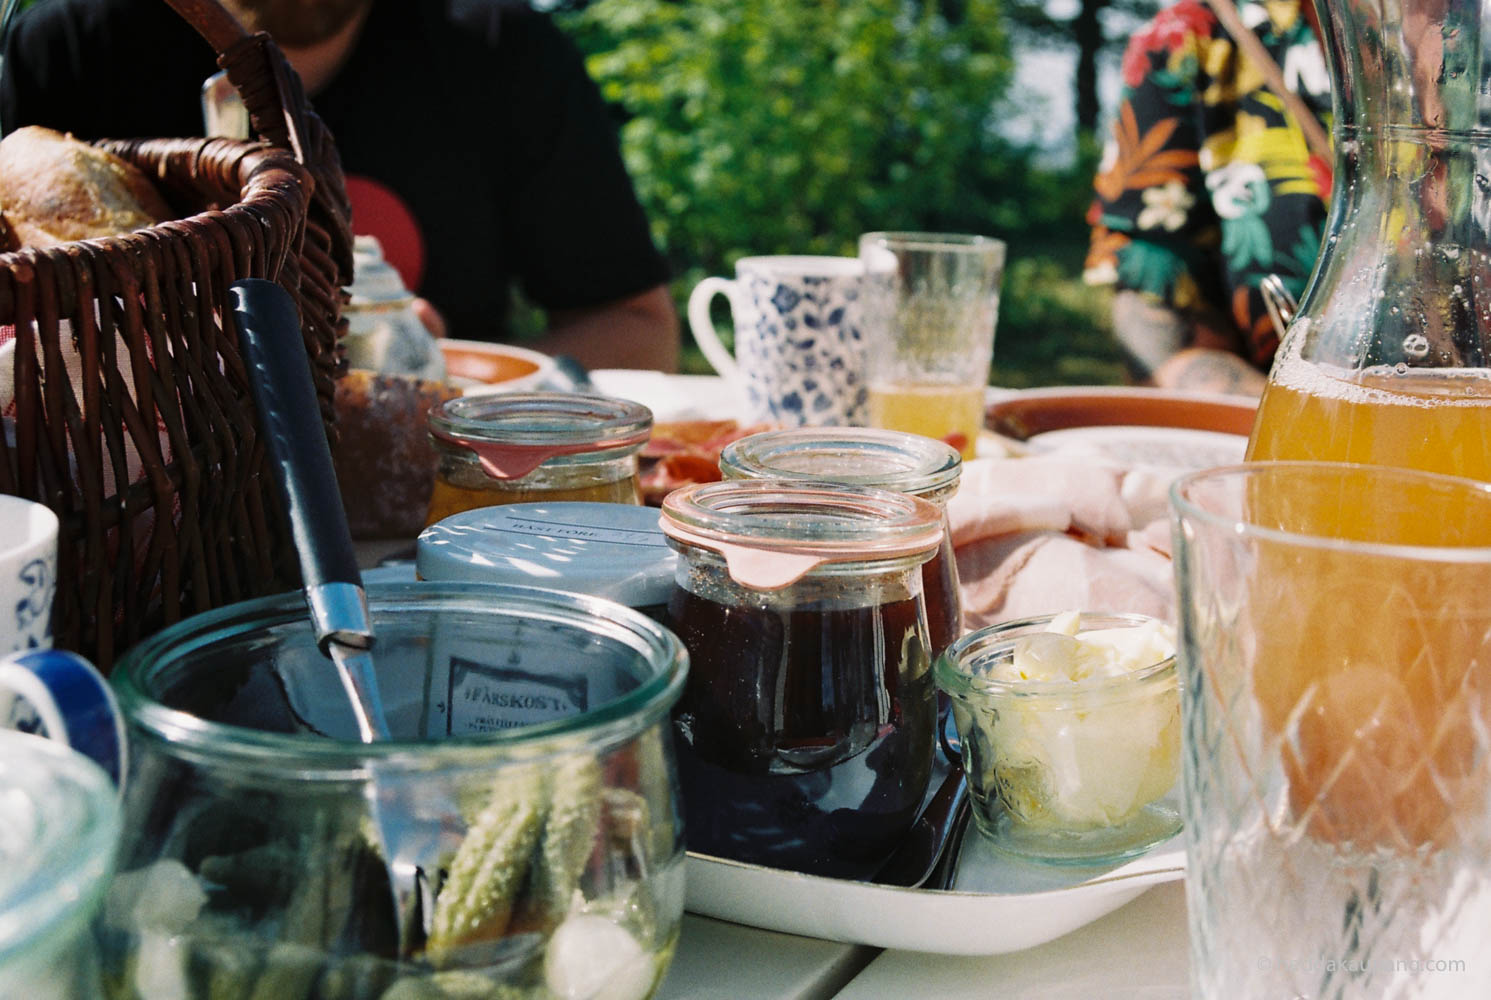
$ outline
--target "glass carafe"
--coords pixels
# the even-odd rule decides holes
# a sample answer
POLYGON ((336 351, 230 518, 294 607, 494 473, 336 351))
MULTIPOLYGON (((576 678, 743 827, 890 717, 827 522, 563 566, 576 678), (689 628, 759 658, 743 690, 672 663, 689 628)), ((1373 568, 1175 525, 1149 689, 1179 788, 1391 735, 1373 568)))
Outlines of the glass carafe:
POLYGON ((1467 0, 1397 3, 1374 0, 1320 0, 1322 32, 1333 76, 1337 157, 1334 192, 1320 259, 1297 314, 1276 356, 1248 450, 1249 459, 1312 458, 1414 467, 1491 480, 1491 365, 1487 356, 1491 316, 1491 62, 1483 53, 1491 35, 1480 5, 1467 0))

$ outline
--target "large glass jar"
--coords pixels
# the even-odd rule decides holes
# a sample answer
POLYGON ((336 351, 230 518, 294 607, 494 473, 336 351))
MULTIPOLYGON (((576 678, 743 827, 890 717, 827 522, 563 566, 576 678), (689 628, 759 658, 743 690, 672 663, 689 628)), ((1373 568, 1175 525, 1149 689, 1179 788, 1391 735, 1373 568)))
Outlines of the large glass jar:
POLYGON ((942 511, 928 500, 874 488, 777 480, 749 480, 690 485, 671 492, 662 505, 662 525, 680 558, 667 621, 691 653, 691 677, 674 713, 689 849, 709 855, 833 877, 863 878, 872 875, 912 824, 930 780, 936 712, 920 566, 935 553, 942 536, 942 511))
POLYGON ((96 1000, 103 994, 92 927, 112 871, 120 821, 117 793, 103 769, 62 743, 19 732, 0 731, 0 996, 25 1000, 96 1000))
POLYGON ((637 453, 650 437, 653 417, 650 409, 637 402, 582 394, 547 392, 517 392, 468 395, 446 401, 429 411, 428 424, 439 458, 426 526, 465 510, 510 503, 575 500, 640 504, 637 453))
POLYGON ((319 649, 299 592, 231 605, 187 619, 134 647, 112 675, 132 743, 118 874, 110 890, 101 940, 106 972, 116 997, 130 1000, 249 998, 589 997, 603 981, 616 997, 643 1000, 657 990, 676 945, 684 902, 684 854, 669 713, 684 684, 688 660, 677 638, 649 618, 613 602, 527 587, 422 582, 368 587, 378 684, 393 739, 361 743, 336 671, 319 649))
POLYGON ((962 633, 962 615, 957 568, 945 515, 947 501, 956 493, 962 469, 962 454, 949 443, 912 433, 871 428, 820 427, 761 432, 732 442, 722 450, 719 465, 725 479, 777 478, 820 481, 870 486, 922 497, 938 505, 944 512, 945 534, 936 554, 922 568, 924 595, 933 657, 939 655, 962 633))
POLYGON ((1491 480, 1491 237, 1491 186, 1487 179, 1491 156, 1490 64, 1483 58, 1490 26, 1478 2, 1451 0, 1431 5, 1324 0, 1320 8, 1334 91, 1337 156, 1332 201, 1321 257, 1271 371, 1247 454, 1254 459, 1309 458, 1413 467, 1491 480))

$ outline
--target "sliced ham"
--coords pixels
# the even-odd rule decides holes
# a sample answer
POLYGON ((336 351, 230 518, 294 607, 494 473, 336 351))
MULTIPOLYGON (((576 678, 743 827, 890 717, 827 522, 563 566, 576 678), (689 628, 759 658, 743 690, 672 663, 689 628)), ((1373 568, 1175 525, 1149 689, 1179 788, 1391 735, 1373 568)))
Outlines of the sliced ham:
POLYGON ((980 460, 965 463, 959 490, 948 505, 966 627, 972 629, 1004 621, 1070 610, 1143 613, 1173 620, 1175 611, 1173 573, 1169 552, 1167 490, 1176 470, 1126 467, 1086 456, 1080 458, 1056 455, 980 460))
POLYGON ((663 498, 674 489, 693 483, 720 481, 719 459, 721 451, 733 441, 757 432, 774 429, 774 425, 762 424, 742 425, 733 420, 698 420, 690 421, 661 422, 654 425, 651 437, 640 453, 640 484, 644 502, 654 506, 661 505, 663 498))

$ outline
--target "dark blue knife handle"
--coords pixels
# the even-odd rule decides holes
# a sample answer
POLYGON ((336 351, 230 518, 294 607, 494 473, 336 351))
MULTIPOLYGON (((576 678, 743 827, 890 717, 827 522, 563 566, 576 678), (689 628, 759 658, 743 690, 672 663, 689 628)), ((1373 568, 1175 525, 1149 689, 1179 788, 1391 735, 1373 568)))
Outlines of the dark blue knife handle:
POLYGON ((242 279, 230 286, 240 341, 274 476, 282 491, 307 591, 332 583, 347 583, 361 588, 361 578, 304 345, 299 317, 289 293, 277 283, 262 279, 242 279))

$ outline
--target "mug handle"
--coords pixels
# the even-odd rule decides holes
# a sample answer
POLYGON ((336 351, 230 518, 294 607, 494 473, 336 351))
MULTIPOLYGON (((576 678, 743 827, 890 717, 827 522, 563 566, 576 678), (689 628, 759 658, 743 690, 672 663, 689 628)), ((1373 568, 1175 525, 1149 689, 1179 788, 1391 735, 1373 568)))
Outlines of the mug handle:
POLYGON ((700 281, 690 294, 687 311, 691 332, 706 358, 718 374, 734 385, 739 383, 738 366, 716 331, 710 315, 710 307, 714 297, 719 294, 725 294, 730 301, 733 315, 736 283, 733 279, 711 276, 700 281))
POLYGON ((123 787, 126 740, 123 718, 110 685, 88 661, 74 653, 53 649, 37 649, 15 653, 0 660, 0 727, 44 735, 65 744, 100 765, 119 789, 123 787))

